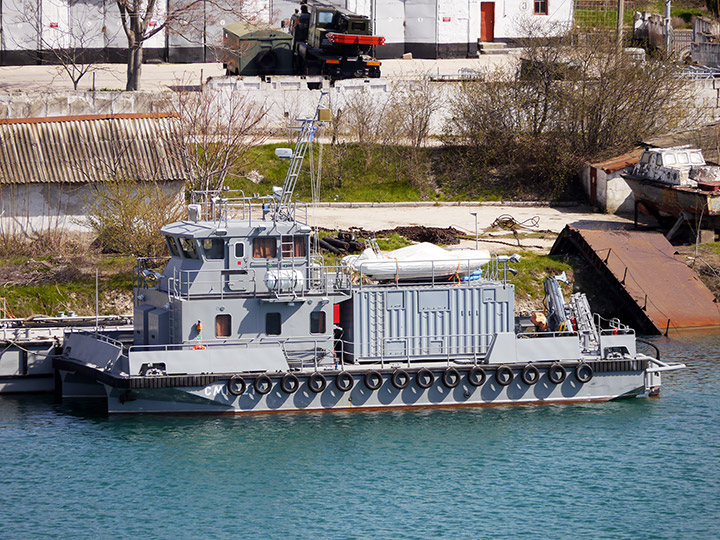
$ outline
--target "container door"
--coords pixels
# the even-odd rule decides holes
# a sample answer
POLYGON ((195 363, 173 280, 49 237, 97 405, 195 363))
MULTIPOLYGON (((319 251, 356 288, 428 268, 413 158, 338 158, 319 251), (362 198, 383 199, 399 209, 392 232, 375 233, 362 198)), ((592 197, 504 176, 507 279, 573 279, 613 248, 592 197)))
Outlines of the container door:
POLYGON ((495 2, 481 2, 481 42, 494 42, 494 26, 495 2))

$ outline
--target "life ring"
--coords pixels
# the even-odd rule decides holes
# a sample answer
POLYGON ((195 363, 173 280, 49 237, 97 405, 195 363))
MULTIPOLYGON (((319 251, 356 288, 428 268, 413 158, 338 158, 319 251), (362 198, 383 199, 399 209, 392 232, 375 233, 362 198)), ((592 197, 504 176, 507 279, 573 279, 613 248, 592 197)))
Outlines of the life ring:
POLYGON ((351 374, 346 371, 342 371, 337 374, 335 380, 335 384, 338 390, 344 392, 348 391, 352 389, 354 385, 354 379, 351 374))
POLYGON ((538 369, 535 365, 531 364, 527 364, 523 369, 521 375, 522 380, 525 384, 529 385, 533 385, 537 383, 540 377, 540 373, 538 369))
POLYGON ((444 385, 448 388, 453 388, 457 387, 460 382, 460 375, 457 369, 453 367, 449 367, 445 369, 442 375, 442 381, 444 385))
POLYGON ((272 388, 272 381, 270 377, 264 374, 262 374, 255 378, 254 385, 253 385, 256 392, 261 395, 264 395, 270 392, 272 388))
POLYGON ((364 383, 367 388, 374 391, 379 389, 383 383, 383 379, 382 375, 378 372, 373 370, 366 373, 364 377, 364 383))
POLYGON ((498 384, 502 386, 508 386, 513 380, 514 376, 513 372, 511 368, 505 365, 500 365, 496 370, 495 374, 495 378, 498 384))
POLYGON ((392 374, 391 378, 391 382, 394 387, 399 390, 405 389, 409 385, 410 381, 410 377, 407 372, 401 369, 396 369, 392 374))
POLYGON ((556 362, 549 367, 547 372, 549 380, 555 384, 560 384, 565 381, 567 374, 566 370, 560 363, 556 362))
POLYGON ((193 350, 205 350, 206 348, 206 346, 201 344, 195 344, 197 345, 193 346, 193 350))
POLYGON ((589 382, 592 380, 594 373, 593 368, 588 364, 582 361, 576 368, 574 374, 577 381, 584 384, 589 382))
POLYGON ((311 391, 318 393, 322 392, 326 388, 327 384, 327 380, 324 375, 318 372, 313 372, 310 376, 308 380, 308 385, 311 391))
POLYGON ((485 382, 486 378, 486 374, 483 368, 479 366, 473 366, 467 374, 467 378, 470 385, 477 387, 481 386, 485 382))
POLYGON ((421 368, 416 374, 415 378, 418 386, 423 389, 426 389, 432 386, 435 380, 433 373, 427 368, 421 368))
POLYGON ((245 391, 247 386, 244 378, 239 375, 234 375, 227 381, 227 390, 231 395, 236 396, 242 395, 245 391))
POLYGON ((281 387, 284 392, 291 394, 295 392, 299 387, 299 379, 295 374, 291 373, 286 373, 281 380, 281 387))

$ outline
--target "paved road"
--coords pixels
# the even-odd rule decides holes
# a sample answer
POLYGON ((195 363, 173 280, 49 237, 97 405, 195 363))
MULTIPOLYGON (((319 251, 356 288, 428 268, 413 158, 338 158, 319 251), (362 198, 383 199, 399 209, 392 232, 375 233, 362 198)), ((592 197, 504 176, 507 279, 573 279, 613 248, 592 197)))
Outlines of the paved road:
MULTIPOLYGON (((582 222, 603 222, 603 226, 610 227, 630 224, 631 220, 618 216, 595 213, 589 206, 554 207, 542 206, 486 205, 474 205, 470 202, 461 205, 403 206, 350 207, 322 206, 310 212, 310 222, 318 226, 331 229, 347 229, 351 227, 360 227, 372 231, 395 228, 399 226, 420 225, 445 228, 451 226, 473 235, 475 231, 475 216, 471 214, 476 211, 479 237, 483 240, 492 240, 492 242, 481 242, 481 248, 489 249, 495 252, 505 252, 517 250, 517 246, 501 244, 497 241, 515 244, 513 236, 501 236, 499 232, 486 231, 499 216, 506 215, 512 216, 517 222, 526 222, 529 226, 535 217, 538 225, 522 232, 530 233, 536 231, 552 231, 545 238, 529 237, 520 239, 522 248, 546 251, 551 247, 556 235, 568 224, 582 222)), ((464 241, 462 247, 474 247, 474 241, 464 241)))
MULTIPOLYGON (((491 69, 514 61, 517 57, 513 55, 490 55, 472 59, 412 60, 392 59, 383 61, 382 74, 387 78, 409 78, 425 74, 457 74, 461 68, 480 69, 486 68, 491 69)), ((71 82, 60 66, 0 66, 0 91, 64 91, 74 89, 71 82)), ((221 63, 198 63, 196 64, 145 64, 142 69, 141 90, 155 91, 167 89, 182 82, 186 84, 198 84, 209 77, 217 77, 225 75, 221 63)), ((124 90, 126 82, 126 66, 122 64, 99 64, 95 73, 94 89, 124 90)), ((84 91, 93 89, 93 73, 88 73, 80 82, 78 89, 84 91)))

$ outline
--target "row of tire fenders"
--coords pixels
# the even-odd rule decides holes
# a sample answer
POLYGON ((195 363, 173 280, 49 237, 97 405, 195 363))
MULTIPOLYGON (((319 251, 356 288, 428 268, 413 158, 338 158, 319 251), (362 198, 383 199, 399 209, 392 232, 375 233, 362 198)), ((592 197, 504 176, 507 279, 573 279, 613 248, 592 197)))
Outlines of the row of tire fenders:
MULTIPOLYGON (((562 384, 567 378, 567 369, 556 361, 546 369, 548 378, 553 384, 562 384)), ((446 367, 440 376, 444 386, 450 389, 457 387, 460 383, 462 378, 459 371, 453 367, 446 367)), ((397 369, 391 373, 390 381, 393 387, 399 390, 405 389, 411 382, 411 375, 403 369, 397 369)), ((335 377, 334 384, 339 391, 346 392, 351 390, 356 382, 353 376, 349 371, 341 371, 335 377)), ((526 364, 520 374, 521 381, 530 386, 535 384, 541 379, 540 370, 533 364, 526 364)), ((295 373, 285 373, 281 378, 280 387, 287 395, 296 392, 300 386, 300 380, 295 373)), ((308 388, 315 393, 320 393, 326 389, 328 382, 326 376, 318 371, 308 376, 308 388)), ((429 368, 422 368, 415 373, 416 384, 422 389, 430 388, 435 383, 435 376, 429 368)), ((230 394, 236 396, 242 395, 247 388, 247 383, 241 375, 234 375, 227 381, 227 389, 230 394)), ((511 384, 515 376, 511 367, 501 364, 495 371, 495 380, 501 386, 507 386, 511 384)), ((271 377, 266 374, 260 374, 254 378, 253 387, 256 393, 264 395, 270 392, 273 385, 271 377)), ((485 370, 480 366, 474 366, 467 373, 467 381, 471 386, 478 387, 484 384, 487 378, 485 370)), ((364 373, 364 384, 369 390, 376 391, 382 386, 384 379, 380 372, 372 370, 364 373)), ((582 362, 575 367, 574 376, 577 381, 583 384, 589 382, 595 373, 589 364, 582 362)))

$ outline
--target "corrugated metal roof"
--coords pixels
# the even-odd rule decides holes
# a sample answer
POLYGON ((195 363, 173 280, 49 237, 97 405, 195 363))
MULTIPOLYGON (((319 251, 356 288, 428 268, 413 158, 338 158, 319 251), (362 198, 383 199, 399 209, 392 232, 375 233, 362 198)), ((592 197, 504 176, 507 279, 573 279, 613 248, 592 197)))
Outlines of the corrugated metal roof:
POLYGON ((120 114, 107 115, 1 120, 0 125, 0 184, 59 183, 93 183, 106 181, 114 177, 123 176, 137 180, 185 180, 189 177, 184 145, 178 132, 176 116, 169 114, 120 114))
POLYGON ((643 149, 636 149, 628 153, 617 156, 607 160, 590 164, 591 167, 602 170, 606 173, 613 173, 629 166, 633 166, 639 162, 643 149))

